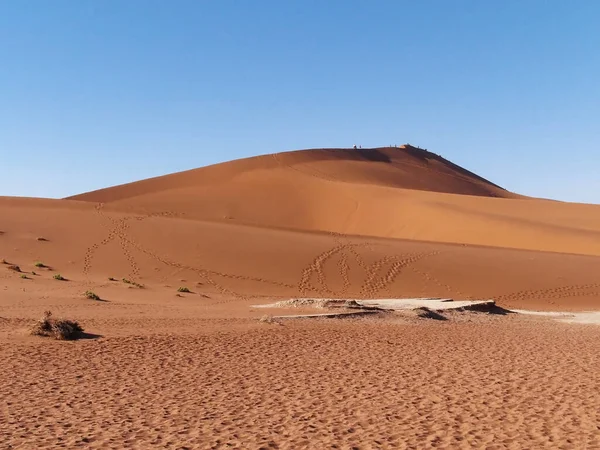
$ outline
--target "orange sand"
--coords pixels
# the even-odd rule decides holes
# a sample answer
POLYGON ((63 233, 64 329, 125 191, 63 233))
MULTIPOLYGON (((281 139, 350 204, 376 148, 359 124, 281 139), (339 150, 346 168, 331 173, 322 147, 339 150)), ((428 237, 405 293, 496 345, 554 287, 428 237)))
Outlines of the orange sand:
POLYGON ((365 150, 315 150, 285 153, 241 160, 84 194, 65 200, 0 198, 0 258, 19 266, 27 278, 0 263, 0 393, 3 400, 0 427, 0 448, 227 448, 228 443, 237 448, 474 448, 594 448, 600 446, 600 390, 597 327, 557 323, 538 317, 461 315, 446 322, 386 318, 270 324, 256 321, 265 311, 252 311, 250 305, 295 296, 351 297, 355 298, 443 296, 458 299, 495 298, 501 307, 560 311, 600 309, 600 206, 564 203, 523 197, 507 191, 429 152, 408 147, 365 150), (70 343, 26 336, 26 328, 48 308, 56 315, 79 320, 88 332, 102 337, 70 343), (104 301, 88 300, 81 295, 85 290, 94 290, 104 301), (145 285, 143 289, 121 282, 122 278, 145 285), (175 296, 182 285, 193 292, 175 296), (35 268, 36 260, 50 267, 35 268), (53 279, 58 272, 68 281, 53 279))

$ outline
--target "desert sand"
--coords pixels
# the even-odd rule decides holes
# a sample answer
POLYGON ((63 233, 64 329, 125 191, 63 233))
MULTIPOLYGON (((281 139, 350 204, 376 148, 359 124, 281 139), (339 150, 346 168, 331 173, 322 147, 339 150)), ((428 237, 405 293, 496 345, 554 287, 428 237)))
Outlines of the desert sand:
POLYGON ((364 298, 446 297, 461 300, 494 299, 502 311, 514 309, 561 312, 600 311, 600 205, 576 204, 526 197, 506 190, 426 150, 405 146, 400 148, 308 150, 249 158, 55 200, 0 197, 0 393, 1 399, 0 448, 600 448, 600 327, 583 321, 568 324, 542 315, 455 313, 440 321, 390 314, 339 320, 260 321, 265 312, 251 306, 293 297, 364 298), (88 334, 79 341, 60 341, 28 335, 28 328, 48 309, 56 316, 78 320, 88 334), (84 291, 94 291, 101 300, 86 299, 84 291))

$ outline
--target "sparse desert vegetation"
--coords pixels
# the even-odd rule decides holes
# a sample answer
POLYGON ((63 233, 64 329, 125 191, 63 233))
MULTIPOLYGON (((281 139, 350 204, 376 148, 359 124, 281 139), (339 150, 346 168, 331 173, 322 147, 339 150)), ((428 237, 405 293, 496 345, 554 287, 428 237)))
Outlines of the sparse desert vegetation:
POLYGON ((18 265, 10 264, 8 265, 8 269, 17 272, 21 272, 21 270, 19 266, 18 265))
POLYGON ((131 280, 124 278, 122 280, 123 283, 131 285, 141 289, 144 288, 144 285, 141 284, 131 280))
POLYGON ((31 328, 30 332, 32 335, 52 337, 58 340, 74 340, 80 338, 84 330, 83 329, 78 322, 64 319, 53 319, 51 311, 46 311, 41 319, 31 328))
POLYGON ((96 300, 101 300, 101 299, 97 294, 92 291, 89 291, 89 290, 85 292, 84 295, 87 299, 96 300))
POLYGON ((27 275, 25 274, 21 274, 20 278, 21 277, 23 279, 29 279, 27 275))
POLYGON ((42 262, 38 261, 34 263, 34 266, 38 268, 44 268, 48 267, 42 262))
POLYGON ((56 280, 61 281, 67 281, 66 277, 65 279, 61 274, 56 274, 52 277, 56 280))
POLYGON ((188 289, 190 288, 184 287, 179 287, 177 291, 177 292, 182 293, 190 293, 192 292, 188 289))

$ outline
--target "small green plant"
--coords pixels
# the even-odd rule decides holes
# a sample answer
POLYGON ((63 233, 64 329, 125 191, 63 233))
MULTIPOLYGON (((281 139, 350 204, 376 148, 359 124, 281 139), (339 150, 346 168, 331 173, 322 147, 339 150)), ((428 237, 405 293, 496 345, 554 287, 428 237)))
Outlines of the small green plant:
POLYGON ((31 274, 35 276, 38 274, 34 271, 32 271, 31 274))
POLYGON ((48 267, 43 263, 38 261, 39 262, 35 262, 35 267, 42 268, 48 267))
POLYGON ((56 274, 52 277, 56 280, 62 281, 66 281, 66 277, 65 279, 61 274, 56 274))
POLYGON ((177 291, 180 293, 191 293, 191 291, 186 287, 179 287, 177 291))
POLYGON ((101 298, 96 294, 92 291, 87 290, 84 294, 87 299, 96 300, 101 300, 101 298))
POLYGON ((21 274, 20 278, 21 277, 23 279, 28 279, 28 276, 25 274, 21 274))

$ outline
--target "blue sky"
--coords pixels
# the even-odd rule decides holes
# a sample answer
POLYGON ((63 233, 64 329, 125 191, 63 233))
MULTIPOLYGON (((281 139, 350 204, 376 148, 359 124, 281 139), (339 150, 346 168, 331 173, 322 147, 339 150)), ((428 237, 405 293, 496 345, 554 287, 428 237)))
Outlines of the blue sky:
POLYGON ((408 142, 425 147, 509 189, 521 194, 600 204, 600 2, 440 0, 406 1, 236 1, 70 0, 0 0, 0 195, 58 197, 246 156, 312 147, 381 146, 408 142))

